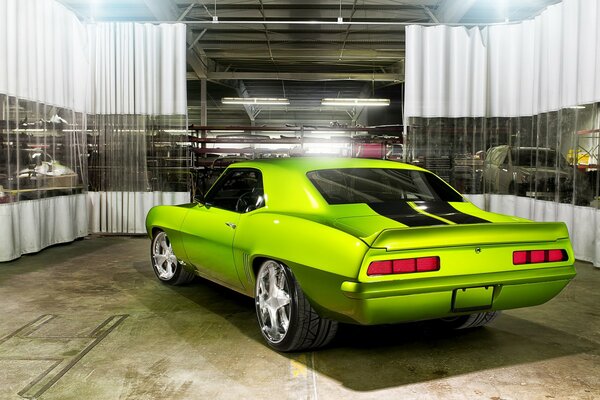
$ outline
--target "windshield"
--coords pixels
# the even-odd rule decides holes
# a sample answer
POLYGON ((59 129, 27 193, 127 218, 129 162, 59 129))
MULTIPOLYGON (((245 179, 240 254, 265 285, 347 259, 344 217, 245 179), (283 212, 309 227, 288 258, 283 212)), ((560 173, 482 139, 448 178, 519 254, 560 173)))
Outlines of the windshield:
MULTIPOLYGON (((511 153, 512 165, 517 166, 532 167, 536 167, 536 150, 537 153, 538 166, 553 167, 557 167, 557 155, 555 150, 541 149, 534 149, 512 148, 511 153)), ((566 167, 566 161, 562 156, 558 156, 558 167, 566 167)))
POLYGON ((332 169, 312 171, 307 174, 309 179, 329 204, 373 203, 386 202, 431 201, 462 202, 463 198, 443 181, 431 173, 411 170, 374 168, 348 168, 346 169, 332 169))

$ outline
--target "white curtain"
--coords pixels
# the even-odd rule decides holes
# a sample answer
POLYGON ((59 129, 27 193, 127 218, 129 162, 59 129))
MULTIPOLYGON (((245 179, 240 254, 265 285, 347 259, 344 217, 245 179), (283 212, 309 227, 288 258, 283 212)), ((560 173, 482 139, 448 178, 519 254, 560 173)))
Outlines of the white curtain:
POLYGON ((426 27, 413 25, 406 28, 405 90, 405 115, 425 117, 458 117, 469 116, 480 117, 485 115, 487 90, 486 80, 487 68, 487 56, 481 31, 477 28, 468 29, 461 27, 438 26, 426 27))
POLYGON ((158 25, 133 23, 96 23, 87 25, 92 84, 90 114, 119 115, 185 115, 187 111, 186 59, 186 28, 184 24, 162 24, 158 25))
POLYGON ((28 100, 71 109, 82 112, 86 105, 88 61, 85 51, 85 29, 75 16, 58 2, 42 0, 1 0, 0 5, 0 93, 28 100))
POLYGON ((597 25, 600 18, 600 3, 596 0, 565 0, 561 3, 551 6, 534 19, 519 23, 476 28, 438 26, 428 27, 413 25, 406 27, 406 86, 405 117, 480 117, 484 116, 503 117, 529 116, 583 104, 600 102, 600 30, 597 25))
POLYGON ((91 232, 124 233, 145 233, 145 219, 150 208, 158 204, 169 205, 186 203, 190 202, 190 196, 189 192, 124 192, 115 191, 111 192, 88 192, 89 228, 91 232))
POLYGON ((44 248, 55 244, 69 242, 77 238, 86 236, 88 232, 88 213, 85 194, 67 196, 60 196, 36 200, 22 201, 9 204, 0 204, 0 237, 2 241, 0 248, 0 261, 8 261, 19 257, 24 254, 39 251, 44 248))
POLYGON ((153 205, 188 201, 187 119, 186 64, 186 27, 182 24, 164 24, 106 23, 85 25, 59 2, 52 0, 0 0, 0 238, 0 261, 6 261, 59 242, 68 242, 92 232, 143 233, 145 213, 153 205), (88 184, 100 193, 85 194, 88 184), (88 162, 91 176, 88 182, 88 162))
POLYGON ((86 171, 85 110, 88 79, 88 62, 85 47, 86 36, 84 28, 74 15, 58 2, 45 0, 1 0, 0 5, 0 204, 0 261, 7 261, 57 243, 66 242, 87 235, 87 210, 85 198, 86 171))
POLYGON ((91 232, 132 233, 143 233, 145 213, 154 205, 189 201, 188 178, 187 136, 186 29, 184 24, 99 23, 87 25, 92 84, 91 89, 90 118, 94 133, 89 139, 94 150, 90 163, 90 198, 91 232))
MULTIPOLYGON (((597 104, 600 100, 600 3, 596 0, 565 0, 549 7, 534 19, 518 23, 476 28, 438 26, 428 27, 414 25, 406 28, 406 77, 405 109, 406 125, 426 138, 413 137, 413 143, 424 143, 427 139, 450 144, 460 136, 473 138, 462 146, 466 154, 442 154, 455 173, 461 166, 478 183, 483 165, 482 156, 474 153, 502 145, 524 148, 529 146, 549 148, 573 165, 572 174, 563 181, 564 171, 553 165, 555 172, 545 179, 553 184, 548 189, 553 199, 560 178, 562 186, 569 185, 574 192, 572 205, 558 202, 540 200, 535 188, 518 195, 470 195, 478 204, 492 211, 517 215, 540 221, 565 221, 569 227, 576 257, 600 265, 600 237, 598 201, 598 191, 584 203, 577 197, 589 189, 583 170, 592 182, 597 180, 597 171, 579 163, 581 148, 593 149, 597 139, 600 119, 597 104), (587 105, 586 110, 573 110, 582 105, 587 105), (579 134, 585 130, 590 130, 588 135, 579 134)), ((538 170, 550 167, 539 160, 531 165, 538 170)), ((597 151, 590 155, 593 164, 598 162, 597 151)), ((471 193, 481 193, 482 185, 471 193)))

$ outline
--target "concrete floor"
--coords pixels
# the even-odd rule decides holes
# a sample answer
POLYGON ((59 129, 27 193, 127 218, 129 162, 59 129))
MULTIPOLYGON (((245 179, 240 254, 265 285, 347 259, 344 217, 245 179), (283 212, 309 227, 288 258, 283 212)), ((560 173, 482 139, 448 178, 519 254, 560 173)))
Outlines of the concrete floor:
POLYGON ((306 354, 278 354, 265 346, 257 328, 252 300, 200 279, 187 287, 170 287, 157 282, 149 263, 149 241, 145 238, 95 237, 56 247, 0 265, 0 399, 40 398, 47 399, 260 399, 264 398, 315 399, 600 399, 600 270, 583 263, 577 263, 578 276, 557 298, 542 306, 507 312, 488 327, 472 331, 440 333, 427 324, 377 327, 343 326, 330 348, 306 354))

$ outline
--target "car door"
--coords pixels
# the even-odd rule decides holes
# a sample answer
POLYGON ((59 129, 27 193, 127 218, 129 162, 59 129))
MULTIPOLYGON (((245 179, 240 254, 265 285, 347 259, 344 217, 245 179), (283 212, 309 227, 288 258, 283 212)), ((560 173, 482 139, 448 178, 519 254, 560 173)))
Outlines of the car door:
POLYGON ((233 257, 233 242, 240 215, 248 209, 248 198, 255 188, 263 186, 260 171, 250 168, 231 168, 219 179, 207 194, 203 205, 198 205, 187 214, 181 228, 184 238, 184 247, 189 260, 200 273, 227 285, 237 288, 242 287, 235 268, 233 257))

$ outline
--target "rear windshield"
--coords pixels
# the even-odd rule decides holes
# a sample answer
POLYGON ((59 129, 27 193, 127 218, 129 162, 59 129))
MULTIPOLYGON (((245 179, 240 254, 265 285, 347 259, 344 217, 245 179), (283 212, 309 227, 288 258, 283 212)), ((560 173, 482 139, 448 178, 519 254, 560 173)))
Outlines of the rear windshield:
POLYGON ((345 168, 343 169, 331 169, 311 171, 306 174, 309 179, 329 204, 371 203, 405 201, 431 201, 462 202, 463 198, 443 181, 431 173, 411 170, 372 168, 345 168))

